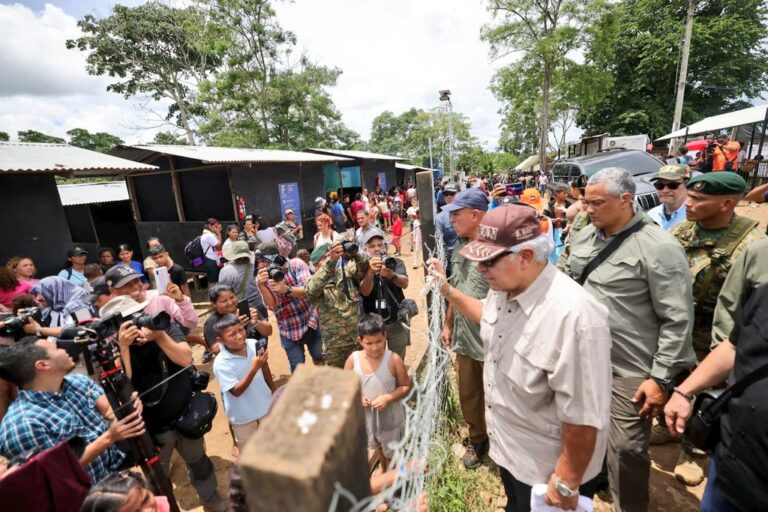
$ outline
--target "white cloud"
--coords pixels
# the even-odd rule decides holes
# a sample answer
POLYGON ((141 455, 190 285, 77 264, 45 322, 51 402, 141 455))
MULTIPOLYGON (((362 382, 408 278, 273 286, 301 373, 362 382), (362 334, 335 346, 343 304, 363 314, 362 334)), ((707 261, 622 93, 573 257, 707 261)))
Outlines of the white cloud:
MULTIPOLYGON (((454 109, 470 117, 474 133, 487 149, 494 147, 498 140, 499 104, 487 88, 497 65, 489 62, 487 45, 479 40, 480 27, 490 19, 483 1, 451 0, 297 0, 293 3, 275 3, 281 25, 297 33, 300 48, 321 64, 339 67, 343 72, 336 88, 330 90, 346 124, 368 138, 372 118, 386 109, 398 113, 413 107, 427 109, 439 106, 437 90, 447 88, 452 89, 454 109)), ((105 91, 110 78, 89 76, 85 70, 85 55, 64 47, 65 40, 80 35, 75 16, 96 7, 104 14, 104 2, 77 0, 75 8, 70 0, 60 0, 66 11, 49 4, 37 11, 18 4, 0 6, 0 68, 4 71, 0 85, 0 129, 13 135, 19 130, 33 129, 60 136, 73 127, 113 133, 130 143, 151 140, 156 129, 141 130, 136 127, 150 125, 137 107, 138 103, 105 91)))
POLYGON ((496 146, 499 133, 499 105, 488 87, 498 64, 491 64, 488 55, 488 46, 479 39, 481 26, 490 19, 484 2, 460 0, 391 0, 384 2, 377 0, 298 0, 276 6, 281 24, 296 33, 301 47, 315 60, 325 65, 338 67, 344 71, 332 95, 347 124, 367 138, 373 118, 386 109, 399 113, 412 107, 429 109, 439 105, 437 90, 447 88, 452 90, 454 109, 470 117, 474 133, 486 147, 496 146))

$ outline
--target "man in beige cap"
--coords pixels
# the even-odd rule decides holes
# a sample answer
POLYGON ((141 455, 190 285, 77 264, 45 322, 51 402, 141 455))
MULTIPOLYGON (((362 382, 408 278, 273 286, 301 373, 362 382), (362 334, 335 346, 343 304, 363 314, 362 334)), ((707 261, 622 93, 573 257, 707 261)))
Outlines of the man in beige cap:
POLYGON ((462 293, 448 283, 438 259, 429 261, 431 275, 440 280, 440 292, 455 309, 480 326, 484 352, 483 382, 485 394, 487 431, 490 441, 490 456, 498 464, 507 497, 507 511, 530 510, 532 485, 547 484, 545 503, 567 510, 575 510, 581 493, 591 499, 596 487, 594 480, 600 471, 606 451, 608 433, 611 378, 610 347, 611 343, 607 308, 548 262, 551 244, 541 229, 536 211, 528 206, 511 204, 498 207, 487 213, 480 224, 478 238, 462 248, 459 254, 475 263, 492 288, 483 301, 462 293))
POLYGON ((670 231, 675 226, 686 219, 686 207, 685 203, 687 198, 686 182, 691 176, 690 170, 687 165, 678 164, 662 166, 654 177, 650 179, 656 190, 661 203, 647 212, 650 217, 666 231, 670 231))

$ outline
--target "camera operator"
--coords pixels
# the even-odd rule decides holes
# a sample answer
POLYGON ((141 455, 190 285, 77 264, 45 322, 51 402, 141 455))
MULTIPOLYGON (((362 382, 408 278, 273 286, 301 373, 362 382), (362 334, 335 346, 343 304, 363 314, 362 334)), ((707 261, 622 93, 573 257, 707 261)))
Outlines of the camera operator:
POLYGON ((738 155, 741 149, 741 145, 736 141, 731 141, 727 135, 720 135, 715 142, 711 143, 709 149, 712 156, 712 171, 736 171, 738 168, 738 155))
MULTIPOLYGON (((182 414, 193 393, 192 373, 182 369, 192 364, 192 352, 179 325, 172 321, 166 330, 139 329, 130 322, 123 322, 118 332, 122 365, 139 394, 158 386, 144 397, 145 402, 144 417, 149 432, 161 447, 160 461, 168 475, 172 452, 175 448, 187 464, 190 480, 202 502, 213 510, 224 510, 224 505, 216 490, 217 485, 213 465, 205 452, 203 438, 193 439, 185 436, 175 427, 175 420, 182 414), (175 375, 170 381, 163 382, 175 375)), ((101 308, 100 315, 102 320, 120 312, 124 317, 139 311, 152 315, 162 311, 174 318, 189 300, 175 284, 169 284, 167 295, 154 295, 150 300, 140 304, 134 299, 151 295, 144 293, 138 274, 130 267, 112 267, 105 277, 112 293, 110 301, 101 308)))
POLYGON ((255 256, 259 267, 256 280, 267 308, 273 310, 277 321, 281 345, 286 352, 292 374, 300 363, 305 363, 304 345, 306 345, 315 364, 323 364, 322 341, 317 308, 308 301, 304 288, 311 275, 308 265, 299 258, 288 259, 276 253, 273 247, 268 250, 258 251, 255 256))
POLYGON ((370 265, 368 272, 360 284, 360 292, 363 297, 363 309, 365 313, 378 313, 385 321, 385 326, 387 333, 387 342, 389 350, 396 353, 404 360, 406 347, 410 342, 410 331, 403 326, 398 318, 398 312, 400 305, 404 299, 403 289, 407 288, 409 280, 404 262, 398 258, 387 256, 387 248, 384 234, 380 231, 368 232, 363 240, 370 265))
MULTIPOLYGON (((349 240, 320 245, 312 252, 311 261, 317 271, 308 281, 305 287, 306 297, 318 307, 320 325, 323 335, 323 355, 326 364, 337 367, 343 368, 345 361, 356 348, 357 326, 360 317, 359 298, 359 285, 368 271, 369 264, 366 257, 359 251, 359 247, 349 240)), ((361 211, 358 217, 363 218, 361 211)))
POLYGON ((94 483, 117 471, 125 459, 125 455, 114 443, 144 434, 145 425, 142 416, 142 403, 134 393, 134 412, 117 421, 102 389, 85 376, 69 374, 75 367, 75 363, 65 350, 56 347, 56 343, 30 336, 0 351, 0 377, 19 386, 18 398, 11 404, 0 426, 0 452, 9 459, 30 450, 50 448, 73 437, 82 437, 87 444, 79 460, 94 483))

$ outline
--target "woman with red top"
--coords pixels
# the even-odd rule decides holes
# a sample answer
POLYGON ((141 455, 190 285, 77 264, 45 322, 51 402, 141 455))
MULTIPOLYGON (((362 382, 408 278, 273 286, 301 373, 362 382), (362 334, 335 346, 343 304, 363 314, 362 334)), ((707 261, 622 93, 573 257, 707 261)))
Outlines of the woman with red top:
POLYGON ((403 230, 403 225, 402 220, 399 213, 393 211, 392 216, 393 220, 392 227, 392 235, 393 233, 392 243, 394 246, 396 251, 394 256, 400 256, 401 244, 401 238, 403 230))
POLYGON ((16 278, 20 281, 24 281, 28 282, 33 286, 39 282, 39 279, 35 278, 37 270, 33 260, 28 257, 18 256, 14 256, 7 261, 6 266, 11 271, 15 272, 16 278))
POLYGON ((0 268, 0 304, 4 307, 10 309, 14 297, 21 294, 29 292, 33 287, 29 282, 17 279, 15 272, 7 268, 0 268))

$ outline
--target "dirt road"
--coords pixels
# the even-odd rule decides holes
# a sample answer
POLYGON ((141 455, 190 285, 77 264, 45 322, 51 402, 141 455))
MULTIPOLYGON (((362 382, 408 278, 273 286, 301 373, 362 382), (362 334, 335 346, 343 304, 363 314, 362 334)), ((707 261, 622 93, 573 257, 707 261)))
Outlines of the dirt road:
MULTIPOLYGON (((194 346, 195 360, 199 368, 210 373, 212 377, 207 391, 214 393, 219 403, 219 411, 214 421, 213 429, 205 436, 206 450, 215 465, 220 495, 227 496, 230 476, 230 469, 233 461, 232 450, 232 440, 221 400, 218 382, 213 378, 211 364, 199 364, 203 348, 194 346)), ((412 320, 412 330, 411 345, 407 348, 405 361, 410 370, 414 362, 420 360, 427 346, 426 325, 426 310, 423 299, 420 294, 424 281, 424 273, 423 268, 414 269, 411 254, 408 250, 407 238, 403 237, 403 255, 410 281, 409 285, 405 292, 406 297, 416 300, 419 307, 419 314, 412 320)), ((189 482, 183 461, 175 453, 172 461, 171 478, 174 483, 175 495, 181 508, 185 510, 203 511, 196 493, 189 482)), ((277 334, 277 327, 274 316, 269 314, 274 333, 268 340, 269 365, 278 387, 284 385, 290 377, 289 363, 277 334)), ((208 311, 208 306, 202 301, 198 309, 201 315, 200 326, 204 321, 203 312, 208 311)), ((309 364, 313 364, 307 352, 306 358, 309 364)))

